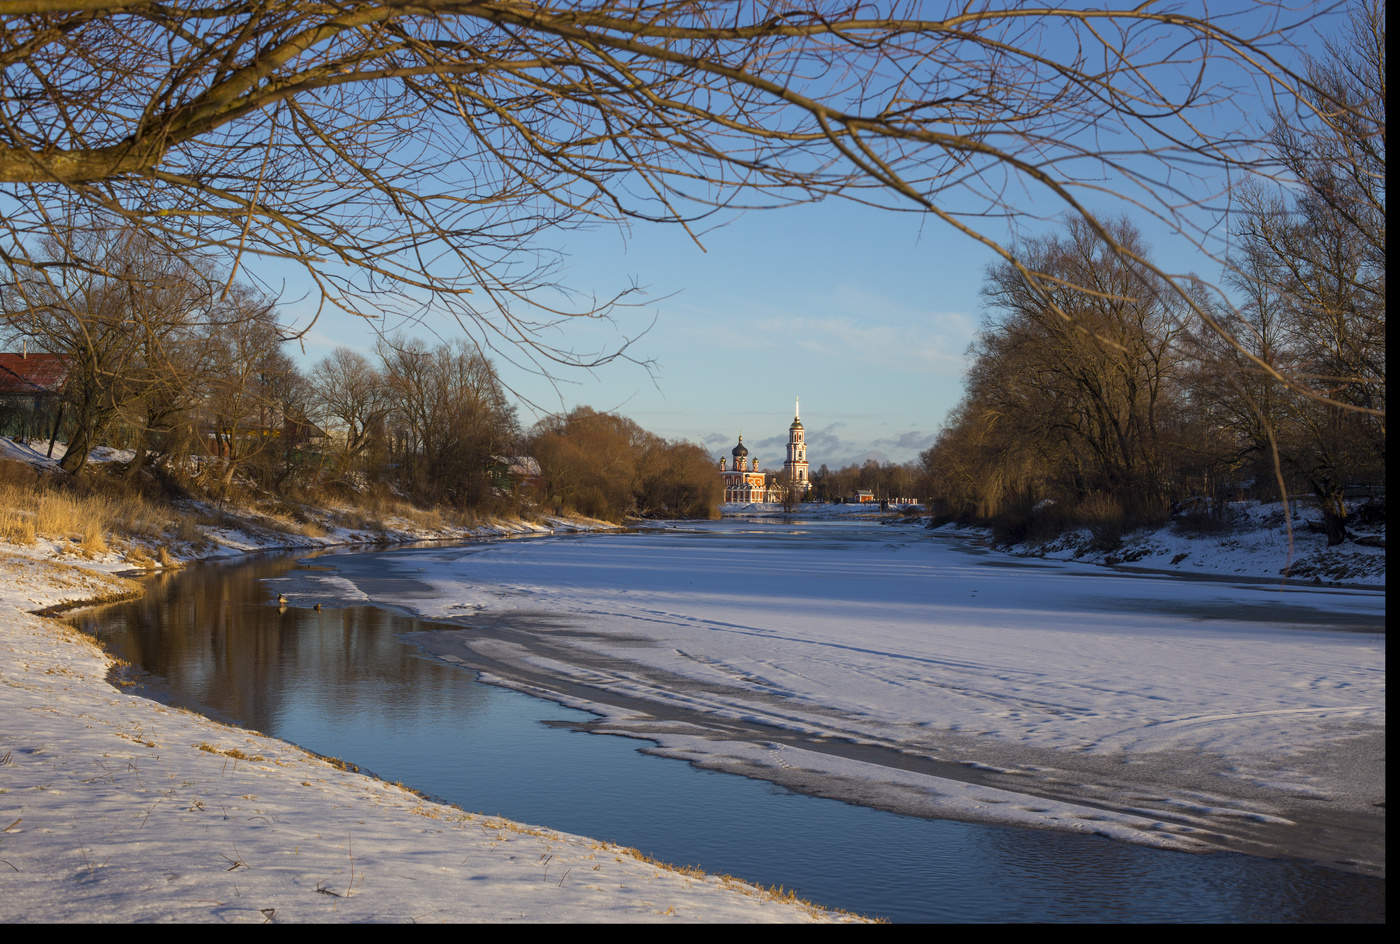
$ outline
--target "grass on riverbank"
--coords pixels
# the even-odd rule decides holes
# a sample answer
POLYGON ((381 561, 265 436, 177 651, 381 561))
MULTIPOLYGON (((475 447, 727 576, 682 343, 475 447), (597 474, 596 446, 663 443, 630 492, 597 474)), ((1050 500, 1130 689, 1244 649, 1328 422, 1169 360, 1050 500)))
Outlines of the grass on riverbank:
POLYGON ((44 556, 53 553, 91 560, 115 555, 133 568, 169 567, 219 551, 219 545, 233 540, 237 548, 440 537, 466 533, 491 523, 477 512, 421 507, 390 494, 283 496, 244 488, 235 499, 218 503, 145 476, 136 482, 120 474, 117 465, 95 464, 78 477, 64 475, 50 462, 0 457, 0 542, 44 556))
MULTIPOLYGON (((136 491, 103 481, 103 477, 95 476, 64 483, 51 473, 14 460, 0 460, 0 541, 23 546, 32 545, 42 538, 68 543, 75 552, 90 558, 107 553, 113 542, 126 543, 134 539, 152 544, 194 536, 198 534, 193 516, 166 503, 153 502, 136 491)), ((151 557, 144 548, 138 556, 151 557)))

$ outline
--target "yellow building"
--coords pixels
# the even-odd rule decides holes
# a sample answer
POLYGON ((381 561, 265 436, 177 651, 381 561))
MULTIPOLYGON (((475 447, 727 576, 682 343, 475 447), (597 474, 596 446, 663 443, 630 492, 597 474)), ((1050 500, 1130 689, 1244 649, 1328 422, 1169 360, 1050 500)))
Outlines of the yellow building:
POLYGON ((800 420, 800 400, 795 402, 795 417, 789 428, 789 439, 787 445, 787 455, 783 468, 782 482, 784 487, 792 486, 804 493, 811 489, 809 466, 806 455, 805 430, 800 420))

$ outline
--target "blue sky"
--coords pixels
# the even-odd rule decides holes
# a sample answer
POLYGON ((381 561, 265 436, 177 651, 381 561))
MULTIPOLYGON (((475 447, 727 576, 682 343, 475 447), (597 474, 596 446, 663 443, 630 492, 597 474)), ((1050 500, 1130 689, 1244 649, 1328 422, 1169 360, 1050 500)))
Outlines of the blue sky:
MULTIPOLYGON (((663 437, 699 442, 716 455, 727 454, 739 434, 766 468, 779 468, 795 396, 800 396, 812 468, 879 460, 906 463, 928 447, 961 395, 968 350, 982 319, 980 291, 994 252, 927 215, 882 211, 834 198, 823 203, 734 215, 702 237, 704 252, 677 225, 639 224, 625 232, 605 227, 548 234, 542 245, 565 254, 556 279, 585 297, 609 297, 635 283, 646 289, 610 323, 574 322, 548 339, 579 352, 613 349, 634 336, 629 357, 589 371, 557 370, 547 379, 493 355, 504 381, 519 397, 521 422, 528 425, 545 413, 586 405, 623 414, 663 437)), ((1133 213, 1156 260, 1165 270, 1219 280, 1220 266, 1140 211, 1133 213)), ((1222 206, 1232 187, 1207 165, 1196 178, 1188 160, 1163 181, 1171 186, 1128 189, 1145 204, 1196 199, 1222 206)), ((361 321, 325 314, 304 337, 307 367, 339 344, 372 354, 375 332, 361 321)), ((1228 141, 1237 127, 1244 138, 1257 135, 1271 113, 1245 78, 1236 95, 1222 93, 1214 131, 1228 141)), ((1015 183, 1000 193, 1024 215, 1015 223, 1024 234, 1055 226, 1066 206, 1015 183)), ((1078 193, 1099 212, 1121 213, 1125 204, 1106 204, 1102 194, 1122 186, 1089 161, 1078 193)), ((1085 131, 1089 151, 1154 146, 1103 126, 1085 131)), ((460 337, 461 330, 448 320, 409 332, 430 341, 460 337)), ((975 222, 1004 240, 1006 221, 987 217, 975 222)), ((1228 4, 1210 10, 1254 16, 1252 4, 1228 4)), ((284 318, 298 324, 298 307, 284 304, 284 318)), ((1229 227, 1217 225, 1208 238, 1225 239, 1229 227)))
MULTIPOLYGON (((961 392, 966 352, 978 324, 978 295, 992 253, 941 225, 912 214, 876 210, 841 201, 745 213, 702 237, 704 252, 678 227, 652 223, 624 234, 608 228, 564 234, 562 282, 577 291, 605 296, 636 282, 645 288, 638 307, 620 310, 613 325, 571 324, 560 340, 582 350, 600 349, 648 328, 627 352, 648 367, 622 360, 587 371, 558 371, 555 384, 494 357, 507 385, 537 406, 520 405, 521 419, 529 424, 545 410, 568 410, 580 405, 619 412, 661 436, 699 442, 716 454, 726 453, 740 433, 766 469, 780 466, 795 397, 800 396, 813 468, 859 462, 872 456, 884 461, 909 462, 925 449, 961 392)), ((344 316, 324 316, 304 339, 308 364, 342 344, 371 354, 374 332, 344 316)))

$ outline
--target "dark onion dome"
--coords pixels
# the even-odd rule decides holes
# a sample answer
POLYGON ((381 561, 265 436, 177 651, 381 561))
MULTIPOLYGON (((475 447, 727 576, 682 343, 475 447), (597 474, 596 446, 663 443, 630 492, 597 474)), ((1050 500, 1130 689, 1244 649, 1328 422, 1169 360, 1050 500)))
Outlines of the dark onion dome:
POLYGON ((734 458, 747 457, 749 453, 747 449, 742 443, 742 437, 740 435, 738 445, 731 451, 734 458))

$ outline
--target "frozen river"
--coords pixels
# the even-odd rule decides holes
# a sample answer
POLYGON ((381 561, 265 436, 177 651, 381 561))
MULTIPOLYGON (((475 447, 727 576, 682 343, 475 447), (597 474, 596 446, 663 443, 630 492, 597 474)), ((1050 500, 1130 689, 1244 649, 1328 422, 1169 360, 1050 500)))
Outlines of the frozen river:
POLYGON ((1384 594, 1118 574, 1094 568, 1009 561, 922 531, 858 522, 724 522, 659 531, 320 556, 303 569, 268 563, 202 582, 187 574, 121 619, 122 655, 164 677, 174 697, 475 809, 636 845, 653 856, 794 888, 823 903, 907 919, 1330 920, 1384 916, 1382 881, 1384 844, 1384 594), (1175 850, 1225 849, 1337 862, 1349 871, 1234 855, 1185 855, 1175 850), (637 753, 638 741, 579 735, 578 730, 642 736, 649 751, 751 779, 724 777, 637 753), (473 681, 476 675, 591 712, 585 716, 473 681), (284 592, 295 606, 278 614, 266 593, 284 592), (776 790, 759 780, 860 806, 776 790))

